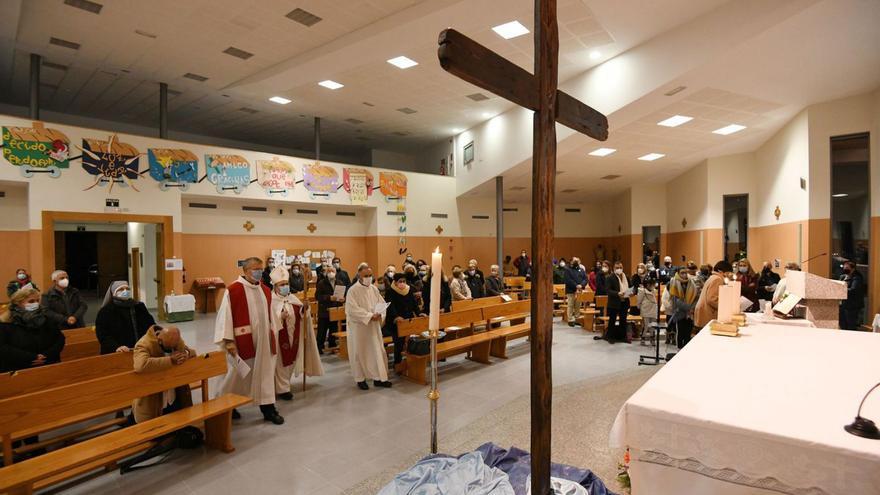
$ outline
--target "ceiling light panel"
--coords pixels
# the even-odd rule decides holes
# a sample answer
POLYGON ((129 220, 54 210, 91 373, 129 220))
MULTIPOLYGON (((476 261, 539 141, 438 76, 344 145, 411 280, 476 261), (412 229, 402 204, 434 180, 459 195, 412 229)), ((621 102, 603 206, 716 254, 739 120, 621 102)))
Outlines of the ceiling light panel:
POLYGON ((73 42, 58 38, 52 37, 50 39, 50 44, 58 46, 75 50, 79 50, 81 46, 79 43, 73 42))
POLYGON ((733 124, 711 131, 715 134, 722 135, 729 135, 740 131, 746 129, 746 126, 741 125, 737 124, 733 124))
POLYGON ((319 82, 318 85, 333 90, 339 89, 343 87, 344 87, 344 85, 335 81, 331 80, 326 80, 319 82))
POLYGON ((667 127, 676 127, 691 121, 694 117, 679 115, 673 115, 675 116, 666 119, 657 123, 657 125, 667 127))
POLYGON ((638 158, 638 160, 647 161, 654 161, 661 158, 665 157, 665 154, 655 153, 649 153, 638 158))
POLYGON ((269 97, 269 101, 279 104, 284 105, 291 103, 292 100, 279 96, 274 96, 270 98, 269 97))
POLYGON ((504 39, 512 39, 529 33, 530 31, 518 21, 512 21, 507 23, 496 26, 492 28, 493 31, 504 39))
POLYGON ((401 69, 407 69, 418 65, 418 63, 411 59, 405 56, 400 56, 387 60, 388 63, 397 67, 401 69))
POLYGON ((616 152, 618 150, 611 148, 606 148, 602 147, 604 148, 599 148, 589 153, 589 155, 593 156, 602 157, 607 156, 616 152))

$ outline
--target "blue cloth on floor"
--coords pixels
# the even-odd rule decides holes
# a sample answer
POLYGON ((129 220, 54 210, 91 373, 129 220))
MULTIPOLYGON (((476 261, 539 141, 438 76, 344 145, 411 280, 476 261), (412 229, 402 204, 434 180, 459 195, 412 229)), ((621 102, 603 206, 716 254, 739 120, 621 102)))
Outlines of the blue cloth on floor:
MULTIPOLYGON (((485 463, 489 466, 497 468, 509 475, 510 482, 516 495, 527 495, 529 491, 529 479, 531 470, 530 463, 530 454, 526 451, 513 447, 508 451, 490 442, 477 447, 476 452, 480 452, 485 463)), ((617 495, 607 488, 600 478, 588 469, 584 469, 557 463, 551 463, 551 477, 564 479, 576 482, 587 489, 590 495, 617 495)))
POLYGON ((503 472, 486 464, 480 452, 470 452, 459 457, 452 457, 440 455, 423 458, 412 467, 398 475, 380 491, 378 495, 515 495, 507 475, 503 472))

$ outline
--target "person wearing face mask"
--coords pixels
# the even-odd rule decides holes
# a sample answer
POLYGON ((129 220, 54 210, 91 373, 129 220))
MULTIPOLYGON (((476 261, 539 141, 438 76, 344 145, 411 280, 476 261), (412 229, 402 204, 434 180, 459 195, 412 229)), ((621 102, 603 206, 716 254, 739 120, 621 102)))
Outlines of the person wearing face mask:
POLYGON ((725 260, 721 260, 714 265, 712 273, 703 286, 696 305, 694 315, 695 315, 694 322, 697 328, 702 328, 712 320, 717 318, 719 291, 720 286, 725 285, 725 274, 732 270, 731 264, 725 260))
POLYGON ((675 331, 678 349, 682 349, 690 340, 694 325, 694 319, 693 314, 698 295, 695 285, 686 268, 681 268, 671 280, 664 297, 668 299, 667 322, 671 331, 675 331))
POLYGON ((395 366, 399 365, 402 361, 403 349, 405 338, 398 335, 397 324, 403 321, 419 316, 425 316, 419 309, 418 302, 411 287, 408 282, 405 274, 396 274, 387 293, 386 299, 389 304, 385 322, 384 333, 392 338, 394 345, 393 361, 395 366))
POLYGON ((563 257, 558 260, 558 262, 554 260, 553 279, 553 284, 564 284, 566 280, 564 280, 566 268, 568 264, 565 258, 563 257))
POLYGON ((36 284, 34 283, 26 269, 22 268, 18 268, 16 271, 16 277, 7 284, 7 294, 10 298, 14 293, 23 288, 30 287, 39 290, 36 284))
POLYGON ((601 263, 597 262, 590 270, 591 271, 587 274, 589 287, 594 293, 598 290, 597 289, 598 275, 601 274, 601 263))
MULTIPOLYGON (((629 305, 629 281, 624 273, 622 263, 618 261, 614 265, 614 271, 606 276, 605 286, 608 296, 608 302, 607 306, 608 314, 608 321, 604 337, 609 343, 622 342, 629 342, 627 335, 627 317, 629 305)), ((603 269, 607 267, 603 263, 603 269)))
POLYGON ((273 270, 275 266, 275 262, 274 258, 266 258, 265 268, 261 275, 261 280, 263 284, 267 286, 271 289, 272 285, 270 274, 272 270, 273 270))
POLYGON ((649 278, 647 272, 646 265, 643 263, 638 263, 636 271, 630 278, 630 283, 632 287, 634 292, 637 292, 638 288, 642 287, 645 281, 649 278))
POLYGON ((130 352, 136 343, 155 322, 153 317, 143 303, 133 299, 131 288, 126 281, 113 281, 107 291, 101 307, 96 317, 95 328, 96 337, 100 344, 100 354, 108 354, 116 352, 130 352))
POLYGON ((477 262, 475 259, 471 259, 468 265, 468 269, 465 274, 465 280, 473 299, 485 297, 485 280, 482 272, 477 267, 477 262))
POLYGON ((337 322, 331 322, 329 316, 329 309, 341 306, 345 300, 345 296, 335 296, 337 286, 346 288, 345 284, 337 280, 336 271, 332 266, 325 268, 324 277, 319 280, 316 285, 315 298, 318 303, 318 326, 317 345, 319 354, 323 354, 325 342, 329 348, 336 347, 337 341, 333 334, 338 331, 338 326, 337 322))
POLYGON ((40 306, 40 292, 33 288, 24 288, 13 293, 8 307, 0 316, 0 372, 8 372, 60 362, 60 355, 65 343, 65 338, 60 328, 50 320, 40 306))
POLYGON ((520 256, 515 260, 513 262, 514 267, 518 276, 525 277, 529 276, 531 272, 531 261, 527 254, 525 250, 522 250, 520 256))
POLYGON ((674 276, 677 271, 673 265, 671 256, 665 256, 663 260, 663 264, 658 267, 658 271, 657 275, 660 283, 665 285, 669 283, 670 279, 674 276))
POLYGON ((741 292, 742 296, 748 299, 752 302, 751 306, 744 311, 751 312, 758 310, 758 298, 757 294, 758 282, 758 275, 753 269, 751 264, 748 259, 744 258, 738 262, 737 267, 738 271, 735 275, 735 280, 741 282, 741 292))
POLYGON ((349 287, 353 284, 349 275, 341 266, 341 261, 339 257, 333 258, 331 266, 336 270, 336 280, 349 287))
POLYGON ((373 270, 367 263, 361 263, 357 274, 359 282, 349 288, 345 305, 347 328, 347 339, 349 358, 352 374, 359 389, 368 391, 369 387, 367 380, 372 378, 374 387, 390 388, 392 384, 388 379, 387 358, 382 333, 383 320, 386 316, 387 312, 377 312, 377 304, 386 302, 373 283, 373 270))
POLYGON ((450 290, 452 295, 453 301, 468 300, 472 299, 470 288, 465 279, 465 275, 460 266, 456 265, 453 268, 453 277, 449 284, 450 290))
POLYGON ((85 327, 83 319, 88 306, 81 298, 77 289, 69 286, 69 278, 67 272, 60 270, 56 270, 50 275, 54 285, 42 296, 41 305, 45 310, 47 316, 62 329, 85 327))
POLYGON ((409 252, 406 256, 404 261, 403 264, 411 264, 415 265, 415 261, 413 255, 410 253, 409 252))
POLYGON ((407 265, 404 270, 405 279, 411 290, 419 306, 421 307, 423 300, 423 290, 424 286, 422 278, 419 275, 417 271, 417 267, 412 265, 407 265))
MULTIPOLYGON (((787 291, 787 280, 784 276, 777 284, 777 286, 773 293, 772 300, 772 305, 776 306, 775 305, 783 298, 787 291)), ((785 267, 786 274, 790 271, 800 271, 800 265, 794 262, 788 262, 785 267)))
MULTIPOLYGON (((440 290, 440 313, 447 313, 451 311, 452 303, 452 296, 448 277, 442 273, 436 275, 441 277, 440 290)), ((430 305, 432 297, 439 297, 435 294, 432 294, 431 289, 432 272, 429 266, 423 281, 423 312, 430 315, 430 305)))
MULTIPOLYGON (((228 286, 218 310, 215 324, 214 343, 227 352, 227 372, 220 384, 217 396, 233 393, 250 397, 254 405, 258 405, 265 421, 280 425, 285 421, 276 408, 275 371, 278 354, 277 335, 282 325, 275 313, 270 310, 272 297, 271 289, 261 282, 263 271, 263 262, 259 257, 246 258, 242 265, 242 275, 228 286), (243 378, 239 368, 239 361, 244 361, 250 370, 243 378)), ((242 417, 237 410, 233 410, 233 420, 242 417)))
POLYGON ((770 301, 772 300, 773 294, 781 278, 778 274, 773 271, 771 263, 768 260, 762 263, 762 269, 758 281, 757 294, 758 300, 770 301))
MULTIPOLYGON (((302 263, 296 262, 291 265, 291 267, 288 280, 289 292, 294 293, 298 293, 304 291, 306 276, 302 263)), ((274 282, 271 278, 271 272, 270 274, 270 282, 273 282, 273 288, 274 286, 274 282)), ((274 269, 282 268, 283 270, 283 267, 278 267, 274 269)))
POLYGON ((601 261, 601 263, 596 274, 595 280, 596 282, 596 290, 595 288, 596 295, 608 295, 606 287, 607 282, 607 278, 611 273, 611 263, 607 260, 601 261))
POLYGON ((580 303, 576 297, 587 287, 587 277, 580 269, 580 259, 574 256, 571 261, 571 267, 564 267, 564 278, 566 301, 567 306, 566 317, 567 322, 570 327, 574 327, 577 319, 580 315, 580 303))
POLYGON ((858 330, 861 323, 861 312, 864 307, 864 300, 866 288, 863 275, 857 269, 856 263, 850 260, 843 262, 843 274, 840 279, 845 282, 847 287, 847 298, 841 301, 839 307, 839 328, 847 330, 858 330))
POLYGON ((310 377, 323 375, 323 369, 317 345, 309 307, 291 292, 288 272, 282 267, 276 267, 270 275, 274 285, 272 293, 271 310, 281 323, 281 327, 278 332, 278 352, 275 371, 275 391, 278 399, 292 400, 291 384, 292 378, 304 374, 310 377))
POLYGON ((485 286, 486 290, 486 296, 499 296, 504 294, 504 287, 503 280, 500 274, 500 269, 498 265, 490 265, 490 275, 486 278, 486 282, 485 286))
MULTIPOLYGON (((377 280, 377 287, 384 298, 388 289, 393 284, 393 280, 396 273, 396 268, 393 264, 387 266, 384 275, 377 280)), ((404 267, 411 266, 409 265, 404 265, 404 267)))
POLYGON ((690 278, 694 283, 698 294, 700 293, 703 285, 704 281, 700 276, 700 272, 698 267, 694 260, 689 260, 685 265, 690 278))
MULTIPOLYGON (((133 351, 134 373, 148 373, 165 370, 196 357, 196 352, 185 344, 177 327, 169 327, 165 328, 155 325, 149 329, 135 345, 133 351)), ((132 414, 136 423, 142 423, 151 419, 188 407, 192 406, 192 395, 189 385, 183 385, 178 387, 134 400, 132 407, 132 414)))

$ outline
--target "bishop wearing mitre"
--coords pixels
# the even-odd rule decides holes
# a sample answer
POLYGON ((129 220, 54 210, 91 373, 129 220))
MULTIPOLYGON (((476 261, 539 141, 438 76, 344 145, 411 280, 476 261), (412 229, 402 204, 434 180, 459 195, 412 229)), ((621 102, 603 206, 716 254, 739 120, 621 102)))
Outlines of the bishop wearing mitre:
MULTIPOLYGON (((228 286, 217 314, 215 326, 215 342, 227 351, 228 370, 219 388, 219 395, 233 393, 251 397, 254 403, 258 405, 266 421, 279 425, 285 423, 275 406, 275 373, 277 353, 277 332, 282 326, 271 310, 272 293, 270 288, 262 283, 263 261, 259 258, 253 257, 245 260, 242 266, 243 274, 228 286)), ((241 418, 240 414, 234 410, 233 419, 241 418)))
MULTIPOLYGON (((282 323, 278 335, 279 353, 276 360, 275 377, 275 391, 279 399, 292 400, 291 377, 304 374, 308 376, 320 376, 324 374, 308 304, 304 304, 298 297, 290 292, 289 273, 283 266, 278 266, 270 274, 273 288, 271 309, 274 316, 282 323)), ((306 287, 311 272, 304 272, 306 287)))
POLYGON ((357 280, 349 289, 346 296, 345 307, 347 326, 347 341, 350 366, 358 387, 362 390, 369 390, 367 379, 372 379, 374 386, 388 388, 392 386, 388 378, 387 359, 381 329, 384 312, 384 299, 376 286, 374 286, 372 268, 365 262, 358 267, 357 280), (382 303, 382 312, 377 311, 382 303))

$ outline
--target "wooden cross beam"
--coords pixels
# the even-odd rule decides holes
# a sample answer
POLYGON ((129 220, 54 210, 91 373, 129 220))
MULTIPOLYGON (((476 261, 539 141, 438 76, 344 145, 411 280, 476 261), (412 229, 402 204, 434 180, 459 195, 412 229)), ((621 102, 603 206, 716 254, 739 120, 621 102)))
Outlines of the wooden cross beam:
POLYGON ((555 0, 535 0, 534 47, 534 75, 453 29, 447 29, 440 33, 438 55, 441 66, 453 75, 534 111, 533 121, 532 198, 532 229, 531 372, 531 493, 538 495, 552 495, 550 480, 551 448, 552 372, 551 348, 552 344, 553 292, 552 242, 554 237, 554 217, 556 162, 556 121, 603 142, 608 136, 607 117, 558 89, 558 31, 555 0))

